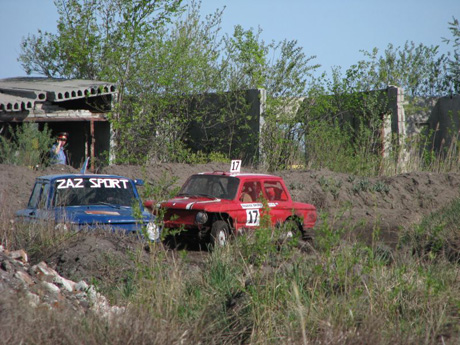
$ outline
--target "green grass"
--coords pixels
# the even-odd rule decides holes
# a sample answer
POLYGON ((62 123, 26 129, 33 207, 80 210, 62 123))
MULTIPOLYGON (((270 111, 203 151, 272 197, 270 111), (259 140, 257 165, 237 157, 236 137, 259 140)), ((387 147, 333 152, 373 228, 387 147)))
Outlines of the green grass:
MULTIPOLYGON (((3 306, 15 303, 7 314, 1 313, 0 334, 9 335, 9 343, 123 344, 152 343, 221 344, 410 344, 457 344, 460 340, 460 273, 458 260, 452 259, 458 251, 458 231, 460 200, 456 200, 436 214, 428 216, 418 225, 405 231, 399 247, 382 254, 377 231, 372 245, 346 239, 350 229, 335 230, 325 221, 317 230, 312 246, 279 243, 276 229, 265 228, 256 236, 238 237, 227 246, 202 255, 198 262, 194 252, 167 250, 160 245, 151 244, 148 255, 142 255, 143 245, 128 254, 130 265, 124 266, 123 260, 108 253, 99 257, 98 291, 110 298, 111 303, 127 307, 126 311, 109 322, 89 314, 74 318, 70 310, 56 310, 32 309, 17 296, 17 300, 1 300, 3 306)), ((23 230, 18 228, 16 232, 4 231, 1 236, 12 246, 34 251, 38 261, 51 248, 66 245, 70 239, 65 236, 56 236, 46 229, 28 229, 42 234, 21 240, 23 230)), ((6 221, 1 229, 7 229, 12 225, 6 221)))

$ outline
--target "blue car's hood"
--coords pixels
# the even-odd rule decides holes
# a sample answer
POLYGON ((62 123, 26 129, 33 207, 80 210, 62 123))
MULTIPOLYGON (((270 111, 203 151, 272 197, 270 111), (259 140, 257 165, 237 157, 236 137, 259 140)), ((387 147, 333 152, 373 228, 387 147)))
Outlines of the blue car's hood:
POLYGON ((145 222, 152 218, 150 216, 147 212, 142 212, 142 219, 137 219, 133 214, 133 209, 129 207, 96 206, 92 205, 91 207, 87 206, 72 206, 57 208, 55 210, 55 220, 64 220, 79 224, 120 224, 145 222))

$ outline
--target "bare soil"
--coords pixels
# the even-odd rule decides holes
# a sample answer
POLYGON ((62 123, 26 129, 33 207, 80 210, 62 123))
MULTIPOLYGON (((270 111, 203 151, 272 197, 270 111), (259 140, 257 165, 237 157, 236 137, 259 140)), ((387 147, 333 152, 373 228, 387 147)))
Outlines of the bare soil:
MULTIPOLYGON (((456 173, 438 174, 417 172, 403 174, 391 177, 367 178, 335 173, 326 170, 316 171, 277 171, 273 173, 283 177, 294 200, 314 204, 322 216, 316 227, 321 227, 326 220, 335 229, 347 227, 347 233, 369 241, 374 230, 378 230, 382 241, 389 246, 394 246, 398 241, 399 235, 404 228, 420 222, 422 217, 441 208, 459 196, 460 174, 456 173)), ((50 256, 48 264, 52 266, 63 276, 74 280, 95 278, 104 279, 104 272, 96 265, 102 252, 107 253, 129 266, 131 259, 126 253, 126 249, 134 244, 129 241, 123 242, 108 236, 80 236, 50 256)), ((79 171, 69 167, 57 166, 36 170, 25 167, 0 165, 0 207, 2 214, 12 220, 15 211, 26 206, 35 178, 42 175, 79 171)), ((190 174, 199 172, 219 170, 224 171, 228 169, 227 164, 190 165, 186 164, 158 164, 147 167, 133 166, 108 166, 97 172, 144 179, 148 183, 171 189, 180 186, 190 174)), ((205 253, 195 252, 191 263, 198 266, 205 253)), ((267 173, 265 171, 243 167, 243 171, 267 173)))

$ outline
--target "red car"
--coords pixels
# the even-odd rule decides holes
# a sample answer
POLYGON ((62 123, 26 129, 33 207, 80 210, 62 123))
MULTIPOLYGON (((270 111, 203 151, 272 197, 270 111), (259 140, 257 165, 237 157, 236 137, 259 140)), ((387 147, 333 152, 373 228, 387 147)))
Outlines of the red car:
MULTIPOLYGON (((301 235, 305 236, 308 229, 312 229, 315 224, 317 217, 316 209, 313 205, 293 201, 281 177, 265 174, 259 174, 215 171, 197 174, 190 176, 176 196, 170 200, 162 202, 157 205, 159 214, 163 216, 163 227, 171 229, 182 229, 187 235, 198 235, 199 239, 208 241, 213 245, 224 245, 227 241, 229 235, 236 235, 242 232, 255 229, 260 226, 261 219, 268 211, 272 225, 277 226, 290 225, 288 236, 301 235)), ((153 202, 146 202, 146 206, 152 208, 153 202)))

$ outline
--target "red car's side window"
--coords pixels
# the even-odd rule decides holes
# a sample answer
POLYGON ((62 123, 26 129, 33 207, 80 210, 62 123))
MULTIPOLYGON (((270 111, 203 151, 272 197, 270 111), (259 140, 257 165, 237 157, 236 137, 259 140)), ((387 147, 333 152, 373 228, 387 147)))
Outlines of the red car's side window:
POLYGON ((244 203, 246 203, 255 202, 260 200, 261 187, 261 183, 257 181, 248 181, 243 184, 243 185, 239 200, 244 203))
POLYGON ((279 181, 265 181, 264 184, 265 193, 268 201, 286 201, 288 200, 287 195, 282 185, 279 181))

